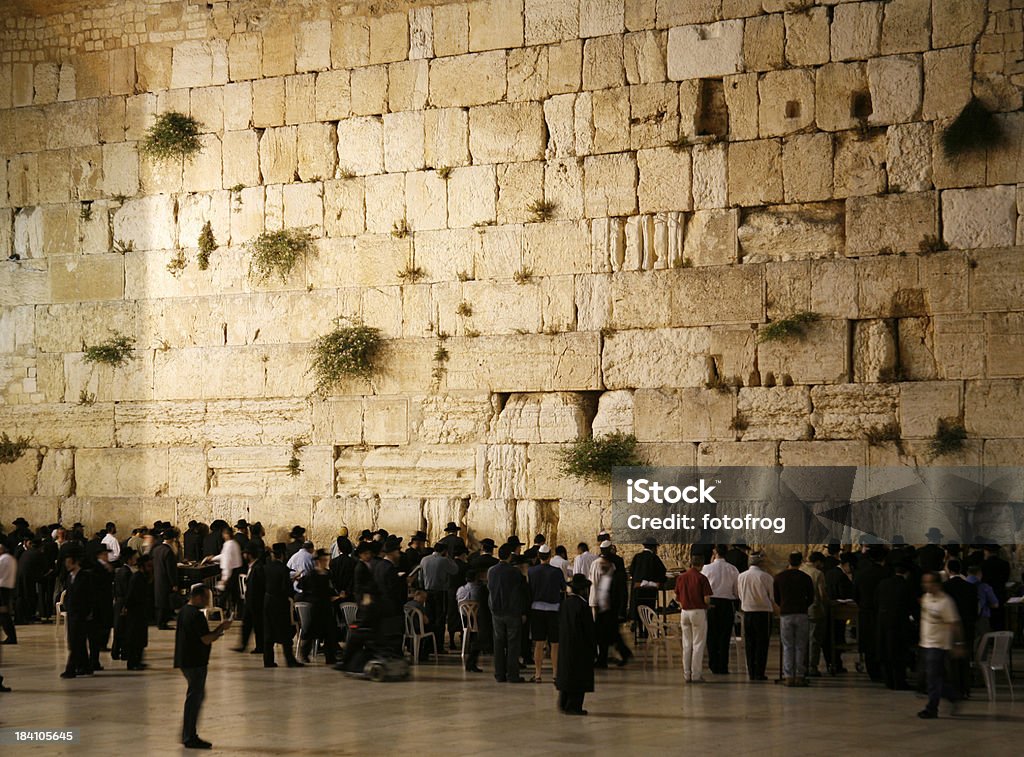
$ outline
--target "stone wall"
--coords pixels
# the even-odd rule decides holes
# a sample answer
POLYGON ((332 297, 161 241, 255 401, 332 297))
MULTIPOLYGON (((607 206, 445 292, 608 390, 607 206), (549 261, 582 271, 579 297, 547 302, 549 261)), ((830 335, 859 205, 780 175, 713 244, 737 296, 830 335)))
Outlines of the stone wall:
POLYGON ((1018 464, 1024 445, 1024 227, 1019 224, 1024 168, 1022 0, 492 0, 344 5, 280 0, 46 3, 22 0, 0 27, 0 260, 0 308, 0 431, 31 436, 32 450, 0 470, 1 518, 122 523, 242 517, 266 523, 274 538, 297 522, 325 542, 340 524, 438 535, 446 520, 461 521, 471 537, 545 531, 564 544, 587 539, 610 520, 608 487, 563 478, 555 461, 563 445, 592 433, 635 432, 647 461, 660 464, 1018 464), (324 400, 311 396, 308 346, 338 316, 358 317, 387 336, 386 369, 370 382, 352 382, 324 400), (251 283, 245 243, 263 230, 310 228, 319 253, 283 282, 251 283), (137 149, 157 113, 188 112, 204 124, 203 152, 192 161, 155 164, 137 149), (996 112, 1007 138, 999 148, 948 158, 939 137, 974 94, 996 112), (115 330, 137 339, 136 355, 123 369, 89 365, 81 351, 115 330), (931 462, 927 443, 943 417, 962 418, 970 437, 960 453, 931 462), (758 342, 759 327, 805 310, 821 315, 804 339, 758 342), (204 272, 195 263, 198 234, 208 220, 220 245, 204 272), (867 429, 897 422, 904 444, 868 445, 867 429), (295 439, 303 439, 300 476, 287 475, 295 439), (435 377, 434 351, 443 332, 450 357, 435 377), (189 265, 173 274, 166 265, 181 250, 189 265), (406 266, 424 270, 416 284, 401 281, 406 266), (531 212, 543 200, 554 209, 546 221, 531 212))

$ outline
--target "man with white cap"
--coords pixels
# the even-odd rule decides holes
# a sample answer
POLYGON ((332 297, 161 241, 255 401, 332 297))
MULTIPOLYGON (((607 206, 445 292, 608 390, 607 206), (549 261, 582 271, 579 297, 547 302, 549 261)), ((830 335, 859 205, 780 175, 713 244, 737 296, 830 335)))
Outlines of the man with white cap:
POLYGON ((614 551, 611 541, 606 539, 599 544, 600 556, 592 565, 589 578, 592 586, 589 602, 595 613, 595 622, 598 650, 595 668, 608 668, 608 652, 610 646, 614 646, 620 655, 619 666, 625 665, 633 655, 623 641, 619 629, 619 590, 616 585, 625 583, 625 575, 615 575, 620 572, 617 567, 614 551))
POLYGON ((549 544, 543 543, 538 548, 539 563, 528 569, 528 580, 531 597, 530 614, 530 635, 534 643, 535 674, 532 680, 538 684, 542 681, 545 642, 550 644, 553 676, 558 671, 558 633, 559 611, 566 584, 564 573, 558 568, 550 564, 552 553, 549 544))

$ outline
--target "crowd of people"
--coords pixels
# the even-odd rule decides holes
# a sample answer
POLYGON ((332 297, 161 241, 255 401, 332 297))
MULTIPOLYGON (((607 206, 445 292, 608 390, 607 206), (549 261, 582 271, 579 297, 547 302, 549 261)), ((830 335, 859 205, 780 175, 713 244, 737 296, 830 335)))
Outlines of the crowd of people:
POLYGON ((634 653, 622 636, 623 623, 632 622, 638 639, 648 634, 638 609, 645 606, 666 618, 679 614, 685 683, 703 682, 705 650, 711 675, 728 675, 733 635, 743 636, 749 680, 765 681, 773 616, 778 615, 782 654, 780 676, 788 686, 807 686, 809 677, 843 673, 849 625, 869 677, 894 689, 908 689, 908 671, 917 669, 930 698, 920 717, 936 717, 941 695, 954 700, 971 694, 970 650, 986 631, 1004 628, 1009 565, 995 544, 963 549, 958 545, 872 546, 850 553, 831 543, 824 552, 792 553, 785 568, 773 576, 765 555, 741 545, 693 546, 689 567, 674 578, 675 602, 664 608, 658 598, 672 583, 655 541, 647 539, 627 567, 609 533, 598 533, 596 550, 580 542, 573 556, 538 533, 529 546, 513 534, 500 544, 485 537, 472 552, 453 521, 431 547, 423 530, 404 539, 383 529, 363 531, 353 540, 344 526, 328 548, 316 548, 301 525, 290 530, 288 541, 267 545, 262 524, 191 521, 183 533, 166 521, 134 529, 123 541, 114 522, 87 537, 82 523, 36 527, 18 517, 10 534, 0 533, 0 624, 5 644, 17 644, 17 625, 48 621, 59 613, 66 621, 68 656, 61 678, 88 677, 118 659, 130 670, 145 670, 144 654, 151 630, 176 629, 175 662, 188 681, 182 741, 188 747, 209 748, 196 732, 211 645, 241 620, 236 652, 261 655, 263 667, 277 667, 275 650, 280 645, 287 667, 310 665, 317 647, 330 667, 357 674, 370 658, 403 659, 409 649, 408 616, 420 618, 426 636, 414 639, 416 658, 461 651, 466 672, 481 673, 480 654, 493 654, 493 676, 498 683, 543 682, 547 658, 562 713, 584 715, 584 696, 594 689, 594 669, 627 665, 634 653), (211 630, 207 618, 213 602, 227 618, 211 630), (840 610, 853 607, 855 624, 840 610))

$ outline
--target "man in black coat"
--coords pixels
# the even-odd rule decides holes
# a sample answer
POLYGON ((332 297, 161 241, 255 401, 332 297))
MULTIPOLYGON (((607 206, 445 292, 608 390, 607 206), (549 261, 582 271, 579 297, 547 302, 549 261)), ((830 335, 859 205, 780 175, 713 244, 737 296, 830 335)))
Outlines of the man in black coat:
POLYGON ((217 556, 221 551, 223 544, 223 529, 229 526, 227 522, 221 519, 216 519, 210 524, 209 531, 202 539, 202 557, 208 557, 217 556))
POLYGON ((71 550, 65 559, 66 581, 65 609, 67 613, 67 623, 66 627, 69 653, 65 669, 60 678, 70 679, 80 675, 92 675, 87 647, 88 639, 89 621, 93 608, 91 575, 82 566, 82 552, 80 546, 78 550, 71 550))
POLYGON ((152 575, 152 561, 149 555, 133 555, 128 567, 130 573, 121 611, 123 623, 122 657, 126 662, 128 670, 143 670, 146 666, 142 661, 144 650, 148 643, 148 618, 153 596, 151 581, 152 575))
POLYGON ((636 623, 640 636, 645 639, 648 633, 640 621, 637 608, 642 605, 652 608, 656 608, 659 590, 666 580, 666 569, 664 563, 657 554, 657 541, 652 537, 647 537, 643 542, 643 550, 637 553, 632 560, 630 568, 630 574, 632 578, 632 608, 630 614, 631 619, 636 623))
POLYGON ((880 546, 873 546, 867 551, 866 560, 861 560, 854 578, 854 593, 858 608, 859 647, 864 656, 866 668, 871 680, 878 682, 883 681, 883 674, 879 657, 879 641, 877 633, 877 617, 878 611, 876 591, 879 583, 890 575, 889 569, 884 565, 886 550, 880 546))
POLYGON ((308 625, 303 624, 300 645, 300 658, 303 663, 310 663, 310 654, 316 639, 322 642, 326 664, 335 665, 338 647, 337 638, 337 621, 334 606, 338 594, 332 583, 328 569, 330 558, 328 550, 321 549, 316 552, 313 570, 302 575, 298 580, 298 586, 304 602, 309 603, 308 625))
MULTIPOLYGON (((979 599, 977 585, 969 582, 962 573, 962 566, 959 560, 951 559, 946 566, 950 577, 943 585, 943 590, 954 600, 961 622, 962 640, 967 650, 973 650, 979 611, 979 599)), ((970 668, 970 656, 950 657, 951 683, 964 699, 970 696, 970 668)))
POLYGON ((453 556, 456 547, 466 548, 465 542, 459 534, 460 528, 455 522, 448 522, 444 530, 446 535, 439 540, 439 543, 445 544, 448 550, 449 556, 453 556))
POLYGON ((90 665, 93 671, 103 670, 99 657, 100 652, 107 649, 114 620, 113 610, 114 604, 114 592, 113 588, 114 570, 108 559, 110 549, 104 544, 100 544, 97 550, 96 558, 90 568, 92 575, 92 616, 90 622, 89 641, 90 665))
POLYGON ((203 540, 204 536, 202 524, 194 520, 190 520, 186 531, 183 535, 183 560, 189 562, 200 562, 203 556, 203 540))
MULTIPOLYGON (((25 542, 26 547, 18 559, 17 586, 16 623, 25 624, 36 621, 40 616, 40 590, 44 587, 47 570, 46 558, 43 552, 40 539, 36 538, 25 542)), ((50 599, 46 598, 47 604, 50 599)))
POLYGON ((265 591, 263 611, 263 653, 264 667, 272 668, 277 667, 275 660, 275 644, 282 644, 287 667, 303 667, 295 658, 293 648, 294 628, 292 623, 290 599, 294 592, 290 572, 285 562, 286 548, 283 543, 275 543, 264 567, 265 583, 265 591))
POLYGON ((923 571, 939 573, 943 568, 943 564, 945 559, 945 551, 940 545, 943 535, 940 529, 932 527, 927 530, 926 537, 929 542, 917 552, 917 559, 919 567, 923 571))
POLYGON ((913 620, 917 615, 917 604, 912 585, 908 579, 909 569, 908 564, 900 562, 895 565, 895 574, 879 581, 876 592, 877 610, 877 636, 879 643, 879 657, 887 687, 894 690, 908 690, 906 675, 911 647, 914 643, 913 620))
POLYGON ((572 576, 569 586, 570 590, 562 601, 559 612, 559 657, 555 683, 559 692, 558 709, 568 715, 586 715, 587 711, 583 709, 585 694, 594 691, 594 668, 596 644, 596 631, 591 609, 585 596, 591 582, 581 574, 572 576))
POLYGON ((263 548, 251 541, 244 554, 248 562, 240 643, 233 651, 244 652, 247 647, 250 636, 254 636, 255 644, 252 654, 262 654, 264 641, 263 616, 266 588, 265 565, 266 561, 263 548))
POLYGON ((154 544, 150 553, 153 562, 154 592, 154 603, 158 630, 168 630, 168 622, 173 616, 172 597, 178 590, 177 559, 172 549, 165 541, 165 532, 156 531, 154 535, 154 544))
POLYGON ((1006 626, 1006 602, 1008 597, 1006 585, 1010 577, 1010 563, 1000 556, 1000 546, 996 544, 986 544, 983 548, 984 559, 982 563, 982 580, 992 588, 998 601, 999 605, 991 610, 991 631, 1002 631, 1006 626))
POLYGON ((401 575, 399 565, 401 558, 401 538, 387 536, 382 547, 383 558, 373 567, 373 576, 380 592, 380 620, 382 641, 397 652, 401 650, 402 636, 404 629, 404 607, 408 597, 408 588, 405 578, 401 575))

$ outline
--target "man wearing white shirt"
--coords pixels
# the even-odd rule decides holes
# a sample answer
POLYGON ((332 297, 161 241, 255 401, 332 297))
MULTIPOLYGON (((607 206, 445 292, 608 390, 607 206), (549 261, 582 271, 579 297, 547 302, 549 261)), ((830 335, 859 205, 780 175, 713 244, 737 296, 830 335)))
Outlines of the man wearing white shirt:
POLYGON ((567 581, 571 579, 572 574, 565 547, 559 544, 555 549, 555 555, 550 559, 550 564, 562 571, 567 581))
POLYGON ((595 554, 589 551, 589 546, 584 542, 580 542, 577 548, 577 555, 573 561, 571 567, 571 571, 572 575, 581 574, 589 578, 592 564, 597 559, 595 554))
POLYGON ((737 589, 743 616, 743 634, 749 680, 754 681, 767 680, 766 671, 772 615, 775 606, 773 601, 774 579, 771 574, 762 569, 765 558, 761 552, 750 556, 750 567, 738 576, 737 589))
POLYGON ((712 598, 708 613, 708 641, 707 645, 709 666, 712 673, 723 675, 728 674, 729 650, 733 629, 735 610, 734 604, 737 599, 738 570, 725 559, 728 545, 715 545, 713 553, 713 561, 703 567, 702 572, 708 579, 712 588, 712 598))
POLYGON ((221 578, 217 587, 222 591, 225 608, 233 611, 238 608, 240 597, 239 577, 243 563, 240 544, 233 538, 232 529, 225 523, 222 532, 223 541, 220 553, 210 560, 219 564, 221 569, 221 578))
POLYGON ((954 649, 963 655, 963 646, 960 627, 960 620, 954 600, 944 592, 936 574, 929 571, 922 576, 922 586, 924 592, 921 598, 920 629, 920 651, 929 700, 925 708, 918 713, 918 717, 925 719, 937 718, 940 699, 947 698, 952 705, 959 699, 958 692, 944 680, 947 655, 954 649))
POLYGON ((6 544, 0 539, 0 626, 5 636, 4 644, 17 644, 16 630, 12 617, 13 609, 14 589, 16 584, 17 570, 17 560, 8 551, 6 544))
POLYGON ((121 548, 116 536, 117 531, 116 526, 113 522, 107 522, 105 529, 106 533, 100 542, 108 547, 108 561, 115 564, 119 559, 121 548))

